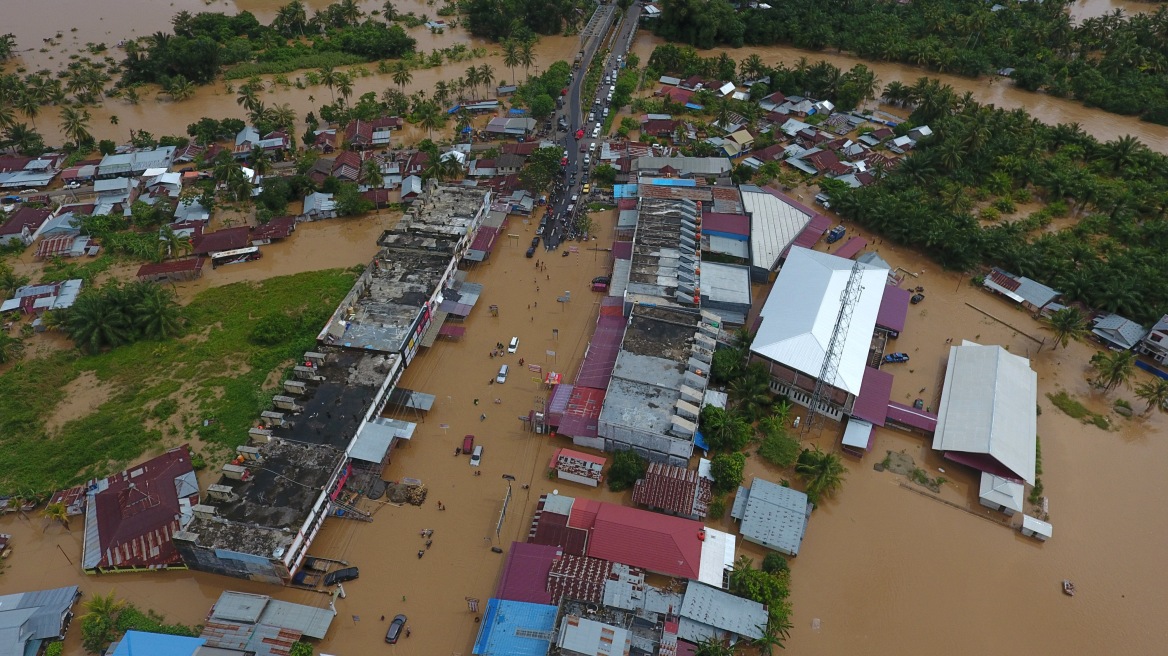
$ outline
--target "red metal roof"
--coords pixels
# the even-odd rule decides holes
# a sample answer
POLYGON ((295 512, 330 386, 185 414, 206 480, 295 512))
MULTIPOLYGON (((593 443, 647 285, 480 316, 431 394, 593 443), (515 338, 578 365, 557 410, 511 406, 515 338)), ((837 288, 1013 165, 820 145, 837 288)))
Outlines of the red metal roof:
POLYGON ((287 216, 272 219, 266 224, 260 225, 253 230, 252 239, 258 240, 263 239, 281 239, 286 238, 292 234, 295 230, 296 222, 296 217, 292 216, 287 216))
POLYGON ((705 528, 701 522, 608 503, 600 503, 589 538, 587 555, 643 569, 650 572, 689 579, 698 579, 702 541, 699 535, 705 528))
POLYGON ((582 498, 575 498, 569 516, 568 525, 573 528, 585 529, 586 530, 592 528, 598 511, 600 507, 601 502, 592 499, 582 498))
POLYGON ((919 410, 893 401, 889 401, 886 414, 886 421, 893 421, 930 433, 935 433, 937 422, 937 415, 923 410, 919 410))
POLYGON ((615 259, 627 260, 631 260, 633 245, 632 241, 614 241, 613 246, 613 254, 615 259))
POLYGON ((58 235, 56 236, 44 238, 39 244, 34 257, 38 259, 56 256, 70 251, 77 235, 58 235))
POLYGON ((490 253, 492 250, 497 238, 503 227, 495 228, 487 226, 481 226, 470 246, 470 250, 476 250, 490 253))
POLYGON ((26 228, 32 234, 51 216, 51 211, 47 209, 34 208, 22 206, 11 214, 6 222, 0 226, 0 236, 19 234, 26 228))
POLYGON ((148 276, 189 271, 200 271, 205 261, 204 257, 193 257, 167 261, 159 263, 152 263, 141 266, 136 275, 140 278, 148 276))
POLYGON ((989 276, 992 282, 996 283, 999 286, 1010 291, 1016 291, 1020 286, 1020 281, 1017 279, 1009 276, 998 270, 991 270, 989 276))
POLYGON ((851 259, 857 255, 868 243, 866 239, 862 237, 851 237, 833 254, 844 259, 851 259))
POLYGON ((598 456, 566 448, 557 448, 553 454, 549 467, 554 468, 561 456, 596 464, 604 465, 608 459, 602 456, 598 456))
POLYGON ((163 568, 182 563, 181 559, 171 540, 172 535, 180 529, 181 500, 185 499, 192 506, 198 504, 199 498, 189 452, 185 445, 105 479, 106 488, 92 495, 86 522, 86 543, 83 556, 85 569, 163 568), (186 494, 180 498, 180 487, 186 494), (90 543, 91 535, 96 544, 90 543))
POLYGON ((210 253, 231 250, 249 246, 251 242, 250 228, 246 226, 239 226, 202 234, 196 238, 192 251, 196 255, 204 255, 210 253))
POLYGON ((553 513, 539 510, 533 520, 533 529, 528 538, 529 543, 559 547, 565 555, 584 555, 586 548, 588 537, 587 531, 568 527, 568 516, 557 513, 553 513))
POLYGON ((889 373, 868 366, 863 373, 860 391, 853 405, 853 415, 878 426, 883 426, 887 415, 888 405, 892 390, 894 377, 889 373))
POLYGON ((745 215, 720 213, 708 213, 702 215, 702 226, 703 232, 719 232, 747 236, 750 234, 750 218, 745 215))
POLYGON ((645 477, 635 483, 633 494, 633 503, 659 509, 684 516, 697 515, 702 517, 706 515, 712 492, 709 480, 698 475, 697 471, 658 462, 649 463, 645 477))
POLYGON ((621 314, 609 315, 602 312, 598 318, 596 327, 575 381, 575 385, 603 389, 607 389, 623 337, 626 324, 625 318, 621 314))
MULTIPOLYGON (((831 225, 831 220, 827 217, 823 215, 815 215, 805 228, 796 237, 792 245, 807 248, 812 248, 831 225)), ((784 250, 783 257, 785 258, 791 247, 790 245, 784 250)))
POLYGON ((908 310, 912 293, 907 290, 889 284, 884 291, 876 321, 877 325, 898 333, 904 330, 908 310))
POLYGON ((530 543, 513 542, 504 564, 495 597, 507 600, 543 604, 552 603, 552 596, 548 591, 548 575, 554 563, 561 555, 560 549, 554 546, 530 543))

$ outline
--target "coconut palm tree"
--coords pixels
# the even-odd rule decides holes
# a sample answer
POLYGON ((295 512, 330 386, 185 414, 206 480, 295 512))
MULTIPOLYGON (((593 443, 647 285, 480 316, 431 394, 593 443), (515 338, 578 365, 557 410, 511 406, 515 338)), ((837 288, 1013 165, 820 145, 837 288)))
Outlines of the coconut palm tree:
POLYGON ((32 151, 38 149, 43 151, 43 139, 40 134, 23 123, 19 123, 5 130, 5 140, 12 148, 21 153, 32 154, 32 151))
POLYGON ((181 75, 172 78, 166 89, 166 93, 175 101, 180 101, 192 98, 196 91, 196 85, 181 75))
POLYGON ((64 135, 74 141, 79 150, 85 142, 93 141, 88 129, 91 116, 88 110, 71 107, 63 107, 60 113, 61 121, 59 125, 64 135))
POLYGON ((84 604, 89 614, 93 614, 99 617, 112 627, 116 621, 118 616, 126 606, 126 601, 116 598, 115 591, 111 589, 110 592, 105 595, 95 593, 92 597, 85 601, 84 604))
POLYGON ((340 0, 338 12, 347 25, 356 25, 359 23, 363 13, 356 1, 357 0, 340 0))
POLYGON ((20 93, 15 100, 14 106, 24 114, 32 122, 34 129, 36 126, 35 120, 42 106, 42 101, 27 93, 20 93))
POLYGON ((16 124, 16 109, 7 101, 0 101, 0 129, 10 128, 16 124))
POLYGON ((249 155, 251 167, 257 175, 263 176, 271 172, 272 168, 272 164, 271 159, 267 152, 262 148, 254 145, 249 155))
POLYGON ((822 497, 829 496, 842 487, 843 475, 848 471, 843 465, 838 454, 822 452, 817 444, 811 449, 802 451, 795 465, 795 471, 805 483, 807 496, 812 503, 817 504, 822 497))
POLYGON ((522 65, 522 60, 520 54, 520 45, 515 39, 508 39, 503 41, 503 64, 512 70, 513 76, 513 84, 515 84, 515 67, 522 65))
POLYGON ((295 112, 288 103, 283 103, 272 108, 271 121, 279 128, 285 131, 292 137, 292 129, 296 120, 296 116, 295 112))
POLYGON ((189 235, 176 233, 169 225, 163 227, 160 237, 160 245, 166 256, 173 257, 179 257, 183 255, 188 254, 193 250, 193 244, 189 235))
POLYGON ((361 183, 371 188, 381 188, 384 183, 384 179, 380 165, 375 157, 371 157, 362 163, 359 175, 359 179, 361 183))
POLYGON ((272 27, 286 36, 291 36, 297 33, 303 35, 308 21, 304 4, 299 0, 294 0, 288 4, 281 7, 278 11, 272 27))
POLYGON ((407 63, 403 61, 397 61, 394 66, 392 76, 393 82, 404 92, 404 87, 408 84, 412 82, 412 74, 407 63))
POLYGON ((729 387, 730 395, 735 407, 741 412, 748 422, 753 422, 765 414, 772 402, 772 397, 770 391, 770 376, 765 367, 756 363, 746 368, 740 377, 730 383, 729 387))
POLYGON ((1096 353, 1092 358, 1090 362, 1097 372, 1096 385, 1102 387, 1105 391, 1109 391, 1121 385, 1127 386, 1134 371, 1135 355, 1130 351, 1108 351, 1096 353))
POLYGON ((1048 326, 1055 332, 1055 344, 1060 345, 1065 349, 1072 340, 1078 341, 1088 334, 1088 326, 1086 318, 1081 311, 1073 307, 1066 307, 1052 313, 1047 319, 1048 326))
POLYGON ((1163 412, 1168 412, 1168 380, 1157 378, 1140 384, 1135 388, 1135 393, 1137 397, 1147 402, 1147 406, 1143 414, 1149 414, 1155 408, 1163 412))
POLYGON ((239 169, 230 151, 222 150, 215 158, 213 164, 213 176, 216 181, 222 183, 227 181, 230 176, 233 169, 239 169))
POLYGON ((434 129, 442 127, 445 122, 445 116, 434 103, 427 102, 422 105, 419 114, 419 125, 428 130, 428 137, 432 138, 432 134, 434 129))
POLYGON ((482 82, 479 73, 479 69, 475 66, 471 66, 466 69, 464 78, 467 84, 472 90, 473 93, 482 82))
POLYGON ((174 292, 167 288, 154 284, 143 290, 141 299, 133 307, 133 320, 139 333, 148 339, 162 340, 180 334, 182 326, 181 311, 175 299, 174 292))
POLYGON ((496 80, 494 69, 489 64, 485 63, 479 67, 478 76, 479 82, 485 89, 489 90, 496 80))
POLYGON ((237 91, 237 96, 236 100, 237 104, 249 111, 253 111, 258 107, 262 106, 262 102, 259 98, 258 94, 259 90, 252 85, 248 84, 244 84, 239 87, 237 91))
POLYGON ((48 504, 42 511, 42 516, 47 520, 46 527, 53 522, 60 522, 67 530, 69 527, 69 522, 67 508, 63 503, 58 502, 48 504))
POLYGON ((320 83, 327 87, 330 91, 330 95, 335 102, 335 95, 333 94, 333 90, 340 76, 344 75, 344 73, 335 71, 332 66, 327 66, 320 69, 319 74, 320 83))
POLYGON ((347 75, 342 75, 337 78, 336 85, 337 90, 342 96, 343 101, 347 104, 349 99, 352 94, 354 89, 352 76, 347 75))
POLYGON ((525 77, 530 79, 530 69, 535 63, 537 56, 534 50, 534 46, 536 42, 535 38, 530 38, 521 42, 518 54, 519 58, 519 62, 525 69, 525 77))
POLYGON ((386 0, 383 5, 383 17, 386 22, 392 22, 397 15, 397 13, 392 0, 386 0))

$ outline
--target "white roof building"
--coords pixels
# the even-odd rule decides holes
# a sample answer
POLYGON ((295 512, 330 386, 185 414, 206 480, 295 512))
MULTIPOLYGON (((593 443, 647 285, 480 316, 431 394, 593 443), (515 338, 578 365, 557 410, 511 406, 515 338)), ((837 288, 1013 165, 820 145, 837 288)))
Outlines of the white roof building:
POLYGON ((988 346, 965 341, 960 346, 951 346, 938 413, 937 429, 934 436, 933 448, 944 452, 949 459, 1004 478, 1019 479, 1031 484, 1035 482, 1037 374, 1030 367, 1028 359, 1010 353, 1000 346, 988 346))
POLYGON ((752 266, 768 271, 773 269, 784 251, 789 246, 812 219, 813 215, 754 185, 740 185, 744 211, 751 217, 751 234, 752 266))
MULTIPOLYGON (((762 322, 751 347, 752 352, 809 376, 818 377, 839 315, 841 295, 847 285, 854 262, 825 253, 793 246, 761 311, 762 322)), ((862 289, 852 313, 835 377, 829 384, 852 395, 858 395, 864 374, 871 339, 886 283, 887 270, 861 264, 860 272, 862 289)))
POLYGON ((574 615, 565 615, 561 622, 557 643, 557 647, 565 654, 595 656, 627 656, 631 650, 631 636, 629 630, 574 615))
POLYGON ((986 507, 995 509, 1011 516, 1015 513, 1023 512, 1025 491, 1024 485, 1018 482, 983 472, 980 477, 979 494, 979 503, 986 507))

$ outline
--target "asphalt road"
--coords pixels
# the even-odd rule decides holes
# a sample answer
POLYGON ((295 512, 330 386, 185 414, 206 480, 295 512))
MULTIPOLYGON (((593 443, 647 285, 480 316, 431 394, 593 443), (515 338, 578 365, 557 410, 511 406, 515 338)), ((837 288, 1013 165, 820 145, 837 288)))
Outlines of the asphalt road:
MULTIPOLYGON (((572 80, 565 105, 556 118, 563 116, 567 121, 568 129, 561 145, 567 152, 568 164, 565 168, 562 186, 549 213, 549 224, 544 233, 544 245, 547 251, 555 251, 569 232, 569 222, 575 219, 566 215, 567 206, 571 204, 571 196, 579 194, 583 184, 581 143, 590 146, 595 140, 590 137, 593 124, 584 125, 585 115, 594 100, 599 100, 603 109, 607 90, 602 83, 597 90, 597 98, 583 99, 583 82, 594 56, 609 34, 615 10, 614 5, 605 5, 611 13, 604 26, 583 45, 584 57, 572 80), (576 130, 585 129, 585 138, 579 141, 575 139, 576 130), (569 184, 572 175, 576 175, 576 183, 569 184)), ((616 56, 626 56, 634 36, 640 9, 639 4, 634 3, 625 13, 618 27, 613 49, 609 53, 604 68, 604 73, 616 71, 616 56)))

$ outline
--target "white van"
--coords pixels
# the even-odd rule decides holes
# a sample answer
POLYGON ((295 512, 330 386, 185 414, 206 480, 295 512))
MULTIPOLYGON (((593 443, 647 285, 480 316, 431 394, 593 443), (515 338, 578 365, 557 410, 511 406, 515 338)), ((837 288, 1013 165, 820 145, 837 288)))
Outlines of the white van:
POLYGON ((483 452, 483 445, 476 445, 473 450, 470 460, 470 465, 473 467, 477 467, 481 464, 481 460, 483 452))
POLYGON ((519 341, 517 336, 513 336, 510 341, 507 349, 509 353, 516 353, 519 341))
POLYGON ((502 384, 506 382, 507 374, 508 376, 509 369, 508 365, 502 365, 497 375, 496 379, 496 383, 502 384))

